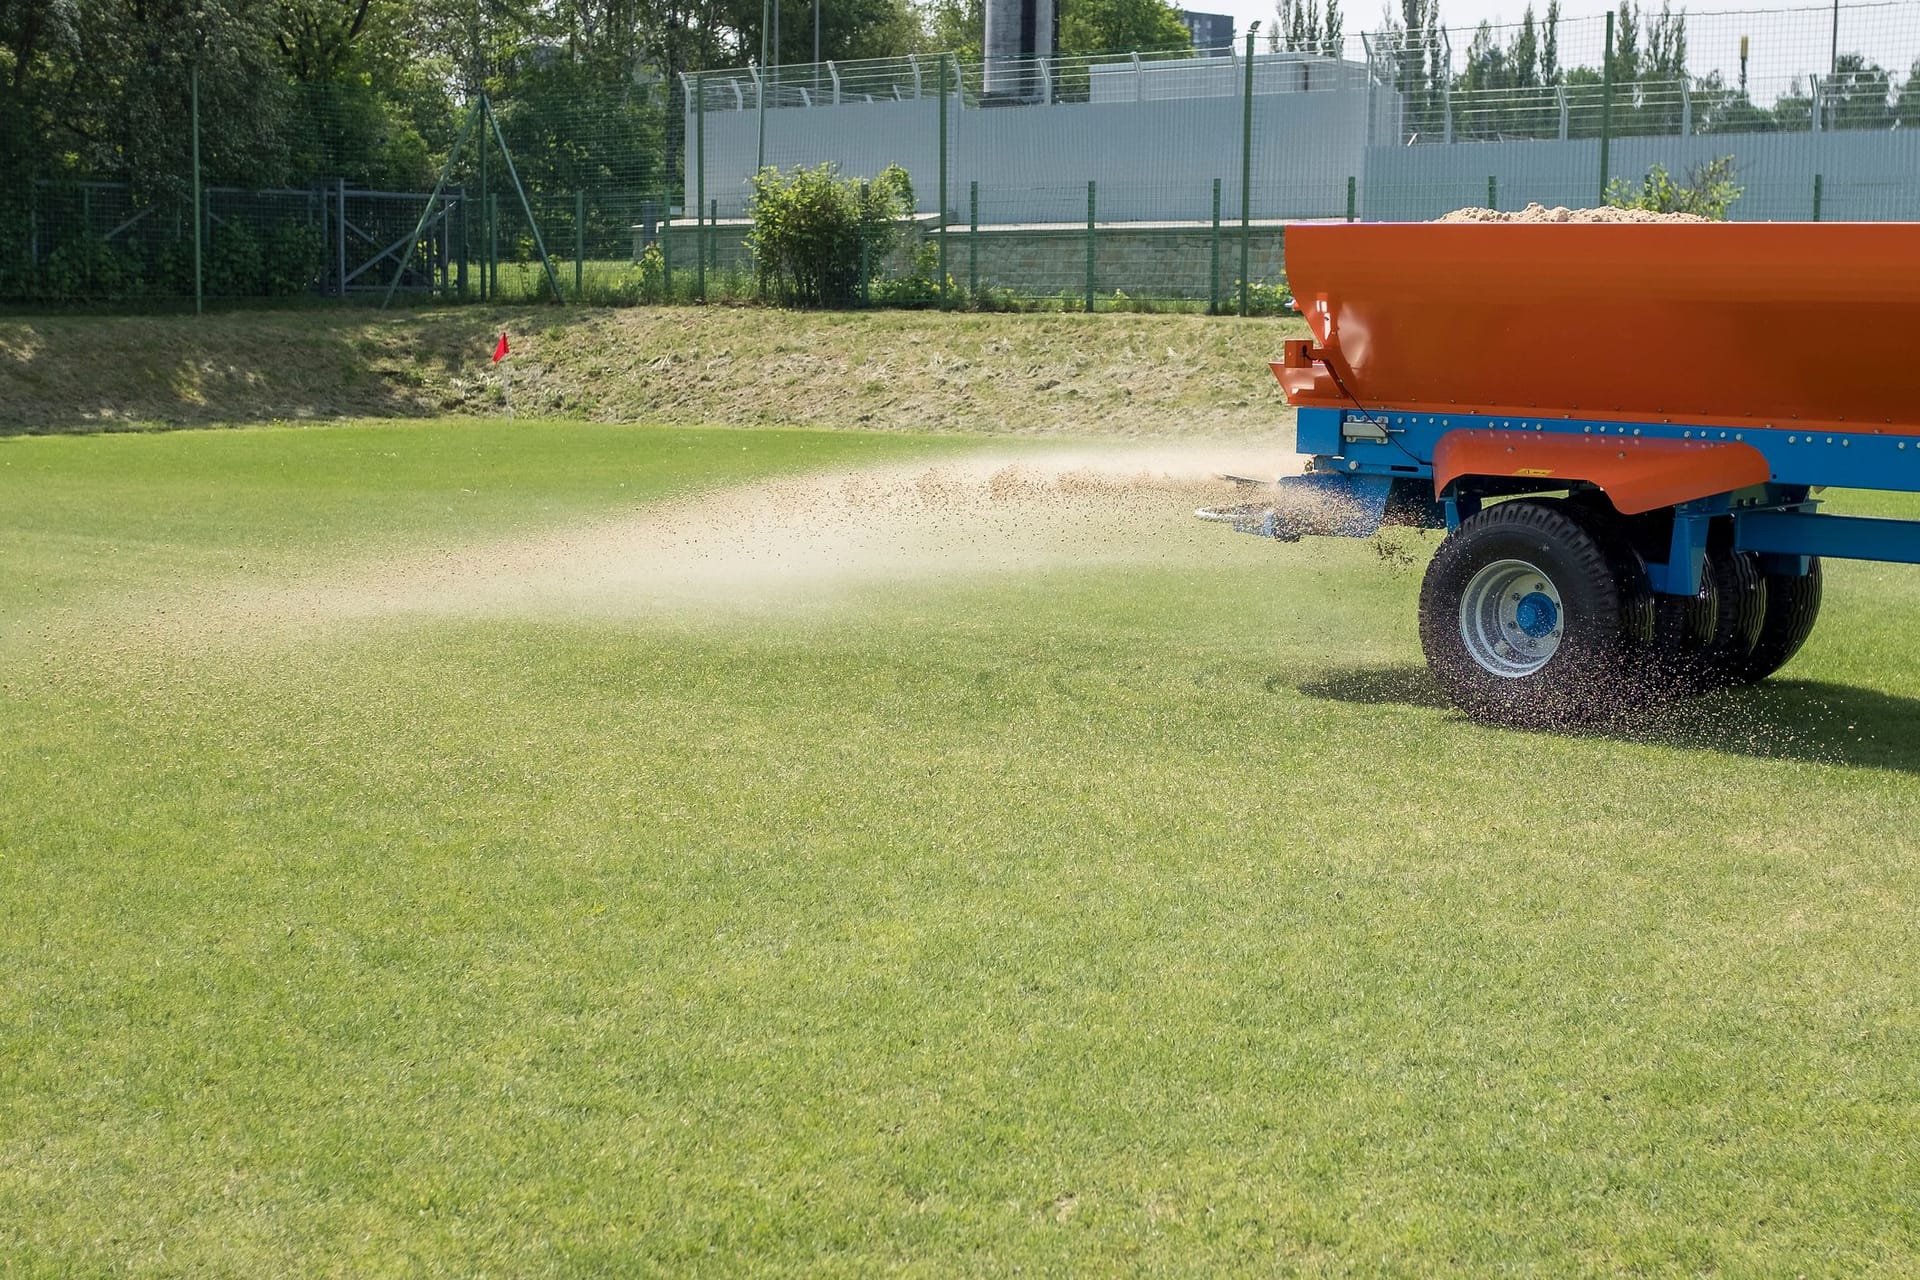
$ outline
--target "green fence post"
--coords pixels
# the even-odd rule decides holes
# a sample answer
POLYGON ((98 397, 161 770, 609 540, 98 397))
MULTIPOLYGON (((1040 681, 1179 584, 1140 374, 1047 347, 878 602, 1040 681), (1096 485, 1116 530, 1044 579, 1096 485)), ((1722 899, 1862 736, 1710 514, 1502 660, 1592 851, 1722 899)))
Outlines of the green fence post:
POLYGON ((669 204, 662 222, 661 233, 664 301, 670 303, 674 301, 673 286, 673 264, 671 231, 673 220, 671 208, 669 204))
POLYGON ((1357 220, 1357 176, 1349 175, 1347 179, 1346 210, 1346 221, 1351 224, 1357 220))
POLYGON ((1814 174, 1813 185, 1812 219, 1815 223, 1822 221, 1823 188, 1823 174, 1814 174))
MULTIPOLYGON (((711 265, 714 270, 718 269, 717 197, 711 199, 709 207, 708 232, 709 242, 708 248, 711 256, 711 265)), ((703 289, 703 302, 705 299, 705 294, 703 289)))
POLYGON ((1095 308, 1096 266, 1096 185, 1094 180, 1088 180, 1087 193, 1085 311, 1091 313, 1095 308))
POLYGON ((939 100, 938 110, 939 144, 939 208, 938 217, 939 253, 938 262, 939 276, 939 305, 944 311, 949 305, 948 288, 947 202, 948 198, 948 55, 941 54, 938 82, 939 100))
POLYGON ((1221 222, 1222 181, 1217 177, 1212 180, 1212 207, 1209 300, 1209 314, 1218 315, 1220 310, 1221 222))
POLYGON ((1604 206, 1606 202, 1606 190, 1609 179, 1609 162, 1614 63, 1614 13, 1609 9, 1605 19, 1605 43, 1600 148, 1600 164, 1598 205, 1604 206))
POLYGON ((194 233, 193 244, 195 314, 200 315, 203 311, 202 223, 203 218, 200 157, 199 88, 197 62, 190 72, 192 189, 194 233))
POLYGON ((1498 208, 1497 181, 1497 175, 1489 175, 1487 182, 1487 208, 1491 210, 1498 208))
POLYGON ((1246 55, 1243 100, 1241 219, 1239 314, 1244 317, 1249 313, 1251 158, 1253 123, 1253 105, 1255 34, 1250 30, 1246 37, 1246 55))
MULTIPOLYGON (((859 295, 861 305, 866 306, 870 301, 869 281, 870 267, 870 237, 863 232, 860 238, 859 295)), ((870 183, 862 179, 861 186, 861 205, 865 207, 870 195, 870 183)))
POLYGON ((969 207, 969 296, 977 301, 978 289, 978 233, 979 185, 977 180, 970 180, 969 207))
POLYGON ((584 191, 576 190, 575 206, 575 287, 577 299, 583 289, 584 271, 584 236, 585 208, 584 191))
POLYGON ((487 273, 489 277, 489 297, 497 301, 499 289, 498 212, 498 196, 494 193, 488 193, 488 216, 487 273))
POLYGON ((703 215, 706 209, 704 151, 704 74, 696 74, 693 80, 696 104, 696 290, 699 300, 704 302, 706 297, 707 239, 710 230, 704 225, 703 215))

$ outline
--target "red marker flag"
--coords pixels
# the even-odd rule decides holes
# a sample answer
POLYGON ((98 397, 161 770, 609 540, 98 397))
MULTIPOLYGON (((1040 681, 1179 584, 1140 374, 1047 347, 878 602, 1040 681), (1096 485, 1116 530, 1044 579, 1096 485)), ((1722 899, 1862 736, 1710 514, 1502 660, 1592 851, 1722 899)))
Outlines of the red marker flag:
POLYGON ((496 364, 508 355, 510 351, 507 334, 503 332, 500 336, 492 355, 492 361, 496 364))

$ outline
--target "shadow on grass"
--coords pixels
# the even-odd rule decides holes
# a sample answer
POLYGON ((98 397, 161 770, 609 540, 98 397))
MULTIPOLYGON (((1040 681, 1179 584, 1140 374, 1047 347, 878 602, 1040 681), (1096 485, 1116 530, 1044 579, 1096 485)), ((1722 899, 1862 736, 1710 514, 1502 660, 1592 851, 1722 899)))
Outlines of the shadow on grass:
MULTIPOLYGON (((1920 700, 1858 687, 1822 682, 1776 678, 1751 687, 1648 707, 1636 712, 1629 722, 1533 730, 1565 736, 1650 744, 1744 755, 1920 773, 1920 700)), ((1293 685, 1308 697, 1365 705, 1395 704, 1446 710, 1451 706, 1423 665, 1403 665, 1327 672, 1293 685)))

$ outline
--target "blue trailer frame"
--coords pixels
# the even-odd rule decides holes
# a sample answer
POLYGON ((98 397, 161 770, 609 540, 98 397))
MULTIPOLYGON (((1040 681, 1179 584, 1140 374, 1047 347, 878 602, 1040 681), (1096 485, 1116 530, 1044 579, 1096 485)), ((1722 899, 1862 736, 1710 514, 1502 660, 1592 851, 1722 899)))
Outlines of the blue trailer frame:
POLYGON ((1579 477, 1474 474, 1461 476, 1434 493, 1435 457, 1444 439, 1456 432, 1496 433, 1522 447, 1527 439, 1581 438, 1749 446, 1763 456, 1769 477, 1762 483, 1674 503, 1667 559, 1645 563, 1651 587, 1660 594, 1691 595, 1699 590, 1709 539, 1715 521, 1731 522, 1733 549, 1758 554, 1771 573, 1806 573, 1812 556, 1920 564, 1920 521, 1821 514, 1817 493, 1826 486, 1920 493, 1920 436, 1775 425, 1748 427, 1556 417, 1527 417, 1303 407, 1297 413, 1296 450, 1312 457, 1307 474, 1278 480, 1279 500, 1264 509, 1255 504, 1209 515, 1250 533, 1289 541, 1310 534, 1367 537, 1389 522, 1455 529, 1489 498, 1605 486, 1579 477), (1289 514, 1289 506, 1305 507, 1308 515, 1289 514))

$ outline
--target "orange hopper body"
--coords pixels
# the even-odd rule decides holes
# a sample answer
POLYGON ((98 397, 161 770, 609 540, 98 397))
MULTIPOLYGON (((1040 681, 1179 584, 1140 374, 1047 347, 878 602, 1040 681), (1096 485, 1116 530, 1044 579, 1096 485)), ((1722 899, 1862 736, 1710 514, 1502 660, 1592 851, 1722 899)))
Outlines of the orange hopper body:
POLYGON ((1582 419, 1740 427, 1805 427, 1920 435, 1920 224, 1734 224, 1668 222, 1604 224, 1300 224, 1287 228, 1287 275, 1315 343, 1293 343, 1275 371, 1296 406, 1582 419))

